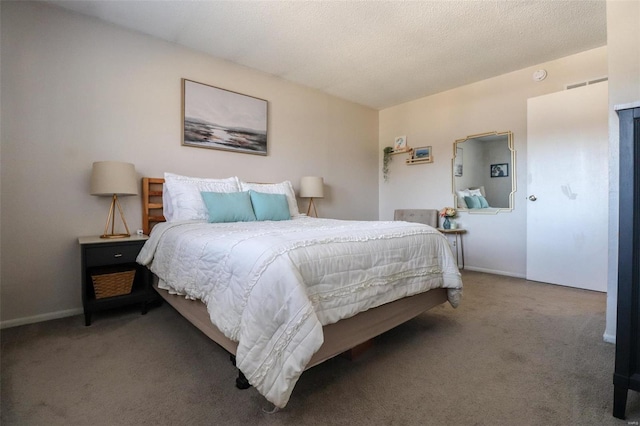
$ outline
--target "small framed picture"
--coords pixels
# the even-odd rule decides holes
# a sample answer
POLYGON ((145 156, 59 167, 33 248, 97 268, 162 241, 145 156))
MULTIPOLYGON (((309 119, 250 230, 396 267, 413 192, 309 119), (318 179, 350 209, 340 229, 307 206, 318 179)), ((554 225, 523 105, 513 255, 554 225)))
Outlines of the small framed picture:
POLYGON ((433 158, 432 157, 432 147, 430 146, 426 146, 424 147, 414 148, 412 154, 412 161, 418 161, 416 160, 427 162, 432 162, 433 158))
POLYGON ((406 136, 399 136, 395 138, 394 145, 394 151, 406 151, 407 149, 407 145, 406 136))
POLYGON ((490 169, 490 174, 491 178, 500 177, 508 177, 509 175, 509 167, 508 163, 502 163, 498 164, 491 164, 490 169))
POLYGON ((454 176, 457 177, 462 177, 463 175, 463 148, 459 147, 456 147, 456 152, 454 160, 454 176))

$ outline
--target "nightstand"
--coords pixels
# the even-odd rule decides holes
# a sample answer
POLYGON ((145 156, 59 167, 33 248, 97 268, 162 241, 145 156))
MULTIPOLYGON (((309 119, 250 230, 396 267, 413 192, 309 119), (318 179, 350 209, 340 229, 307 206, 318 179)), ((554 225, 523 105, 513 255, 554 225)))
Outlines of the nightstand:
POLYGON ((464 270, 464 248, 463 244, 462 235, 467 232, 465 229, 459 229, 461 228, 453 229, 449 229, 437 228, 437 230, 446 235, 450 235, 451 234, 455 235, 456 257, 456 261, 458 265, 459 269, 464 270), (462 262, 461 267, 459 261, 459 253, 461 254, 462 262))
POLYGON ((78 241, 81 247, 81 255, 82 299, 86 326, 91 325, 91 317, 93 312, 127 305, 140 303, 143 316, 147 311, 147 303, 153 299, 151 284, 151 273, 147 268, 136 263, 136 259, 141 249, 148 237, 135 235, 127 238, 111 239, 105 239, 98 237, 80 237, 78 241))

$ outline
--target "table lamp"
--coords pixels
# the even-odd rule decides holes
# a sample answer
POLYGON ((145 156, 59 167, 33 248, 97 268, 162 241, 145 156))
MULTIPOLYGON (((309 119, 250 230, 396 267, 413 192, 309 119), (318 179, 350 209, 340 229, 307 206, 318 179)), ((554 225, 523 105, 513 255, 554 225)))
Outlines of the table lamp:
POLYGON ((130 236, 130 232, 125 219, 122 208, 118 200, 118 195, 124 196, 129 195, 138 195, 137 175, 133 164, 129 163, 113 161, 103 161, 99 162, 94 162, 91 177, 91 195, 104 196, 112 197, 111 205, 105 226, 104 232, 101 238, 121 238, 130 236), (115 209, 116 205, 119 211, 122 221, 126 230, 125 234, 115 234, 115 209), (111 228, 108 234, 109 224, 111 228))
POLYGON ((309 176, 301 178, 300 193, 300 197, 305 198, 310 198, 309 206, 307 211, 307 215, 310 216, 312 208, 313 207, 315 217, 317 217, 317 213, 316 208, 314 202, 314 198, 323 198, 323 191, 324 185, 322 177, 316 177, 309 176))

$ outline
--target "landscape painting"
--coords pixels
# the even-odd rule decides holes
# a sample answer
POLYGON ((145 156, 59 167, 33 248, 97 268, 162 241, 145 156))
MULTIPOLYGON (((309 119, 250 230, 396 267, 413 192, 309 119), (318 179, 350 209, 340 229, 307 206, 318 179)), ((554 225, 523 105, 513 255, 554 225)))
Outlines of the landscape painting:
POLYGON ((182 95, 183 124, 182 145, 262 155, 267 155, 267 101, 253 97, 184 79, 182 79, 182 95))
POLYGON ((413 149, 412 156, 412 161, 427 162, 432 162, 432 158, 431 154, 432 148, 431 146, 424 146, 426 147, 421 147, 413 149))

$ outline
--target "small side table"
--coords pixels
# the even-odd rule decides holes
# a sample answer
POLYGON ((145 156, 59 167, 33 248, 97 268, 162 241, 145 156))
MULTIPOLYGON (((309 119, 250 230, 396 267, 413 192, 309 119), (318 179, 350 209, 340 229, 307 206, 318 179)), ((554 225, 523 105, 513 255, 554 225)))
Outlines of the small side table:
POLYGON ((462 235, 466 233, 466 229, 449 229, 437 228, 440 232, 446 235, 452 234, 455 235, 456 247, 456 261, 458 265, 459 269, 463 270, 465 261, 464 258, 464 251, 463 240, 462 235), (461 256, 462 262, 461 267, 459 260, 459 255, 461 256))
POLYGON ((114 239, 105 239, 98 237, 82 237, 78 239, 81 249, 81 267, 82 299, 86 326, 91 325, 91 316, 93 312, 133 304, 140 303, 143 316, 147 311, 147 303, 153 300, 153 295, 151 285, 151 273, 147 268, 136 263, 136 259, 148 236, 143 236, 134 235, 130 237, 114 239), (115 295, 97 298, 93 282, 93 277, 108 274, 117 274, 127 271, 135 271, 130 293, 115 295))

